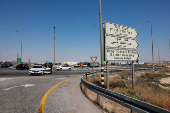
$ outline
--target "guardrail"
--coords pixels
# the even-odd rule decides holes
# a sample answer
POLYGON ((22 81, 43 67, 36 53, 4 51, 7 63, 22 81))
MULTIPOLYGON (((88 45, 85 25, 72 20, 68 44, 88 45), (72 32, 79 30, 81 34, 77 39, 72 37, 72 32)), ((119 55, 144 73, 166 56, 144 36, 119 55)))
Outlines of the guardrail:
POLYGON ((100 95, 106 98, 116 102, 126 107, 127 108, 131 109, 131 113, 137 112, 138 113, 170 113, 170 111, 167 110, 156 106, 154 105, 149 104, 135 99, 121 94, 113 91, 111 91, 107 89, 102 88, 98 86, 93 85, 84 80, 85 75, 87 79, 87 75, 93 74, 97 72, 87 72, 87 73, 83 75, 81 79, 81 83, 85 86, 85 91, 86 93, 86 88, 87 88, 92 91, 96 93, 97 93, 97 100, 98 104, 100 100, 100 95))

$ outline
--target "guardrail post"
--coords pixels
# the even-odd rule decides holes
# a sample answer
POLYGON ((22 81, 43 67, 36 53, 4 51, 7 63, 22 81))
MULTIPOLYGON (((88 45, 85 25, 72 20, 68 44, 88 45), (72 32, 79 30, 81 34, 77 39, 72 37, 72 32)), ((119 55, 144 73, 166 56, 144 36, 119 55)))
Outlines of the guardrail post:
POLYGON ((85 88, 84 93, 86 96, 86 87, 84 85, 85 88))
POLYGON ((87 72, 86 74, 86 80, 87 78, 87 72))
POLYGON ((97 103, 100 104, 100 96, 101 95, 97 94, 97 103))
POLYGON ((131 109, 131 113, 135 113, 132 108, 131 109))

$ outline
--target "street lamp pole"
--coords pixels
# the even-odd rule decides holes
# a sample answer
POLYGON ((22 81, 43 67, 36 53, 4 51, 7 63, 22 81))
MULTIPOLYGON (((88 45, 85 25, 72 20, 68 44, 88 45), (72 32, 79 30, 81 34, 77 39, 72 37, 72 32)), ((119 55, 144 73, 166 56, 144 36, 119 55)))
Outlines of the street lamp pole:
POLYGON ((139 51, 141 53, 140 58, 141 56, 141 67, 142 65, 142 53, 143 52, 139 51))
POLYGON ((54 70, 55 68, 55 25, 54 27, 54 70))
POLYGON ((169 53, 170 51, 170 38, 166 38, 164 39, 169 39, 169 53))
MULTIPOLYGON (((21 64, 22 62, 22 41, 23 35, 20 31, 21 35, 22 35, 21 40, 21 64)), ((18 30, 15 31, 19 32, 18 30)))
POLYGON ((160 59, 159 48, 160 47, 156 46, 154 47, 158 47, 158 51, 159 63, 159 67, 160 65, 160 59))
POLYGON ((18 57, 18 46, 16 45, 14 46, 17 46, 17 59, 18 57))
POLYGON ((144 23, 149 22, 151 23, 151 30, 152 42, 152 55, 153 67, 153 73, 154 71, 154 61, 153 48, 153 40, 152 29, 152 22, 150 21, 144 21, 146 22, 144 23))

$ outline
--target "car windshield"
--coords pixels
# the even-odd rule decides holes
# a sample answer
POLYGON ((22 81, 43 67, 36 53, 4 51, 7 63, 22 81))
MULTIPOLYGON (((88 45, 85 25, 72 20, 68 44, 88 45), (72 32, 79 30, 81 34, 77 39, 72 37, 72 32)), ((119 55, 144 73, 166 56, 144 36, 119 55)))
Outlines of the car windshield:
POLYGON ((69 67, 66 65, 61 65, 61 67, 69 67))
POLYGON ((31 68, 42 68, 42 66, 34 66, 31 68))

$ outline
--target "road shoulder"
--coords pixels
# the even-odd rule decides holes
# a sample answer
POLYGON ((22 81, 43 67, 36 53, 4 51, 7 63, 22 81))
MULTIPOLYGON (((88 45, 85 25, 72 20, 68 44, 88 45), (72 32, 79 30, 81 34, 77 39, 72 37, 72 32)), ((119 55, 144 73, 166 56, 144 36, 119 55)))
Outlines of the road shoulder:
POLYGON ((103 113, 103 112, 99 107, 94 104, 83 95, 80 89, 80 76, 79 78, 75 78, 62 83, 53 90, 48 97, 46 102, 45 105, 45 110, 44 108, 45 113, 57 113, 55 112, 62 113, 103 113))

